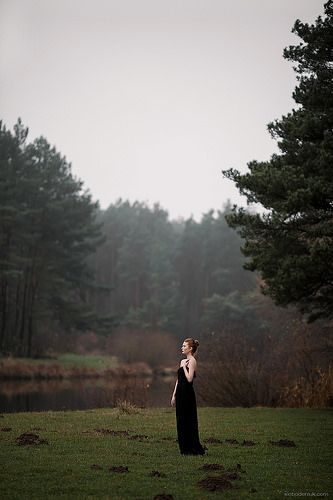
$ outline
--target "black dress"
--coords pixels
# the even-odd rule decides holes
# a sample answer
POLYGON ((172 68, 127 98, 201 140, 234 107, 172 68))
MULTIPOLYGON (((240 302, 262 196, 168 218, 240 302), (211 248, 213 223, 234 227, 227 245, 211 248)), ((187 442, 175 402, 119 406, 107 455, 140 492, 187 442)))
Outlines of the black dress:
POLYGON ((205 451, 199 440, 198 427, 197 410, 195 392, 194 393, 193 382, 188 381, 182 367, 178 368, 178 381, 175 398, 176 398, 176 412, 177 426, 178 442, 181 454, 196 455, 203 455, 205 451))

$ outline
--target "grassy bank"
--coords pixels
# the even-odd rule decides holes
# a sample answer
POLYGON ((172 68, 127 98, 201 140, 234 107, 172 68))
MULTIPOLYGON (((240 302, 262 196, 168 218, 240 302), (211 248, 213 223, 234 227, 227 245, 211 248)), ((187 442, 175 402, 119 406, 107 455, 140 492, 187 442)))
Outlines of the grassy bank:
POLYGON ((137 363, 129 364, 119 363, 115 356, 88 355, 66 354, 62 354, 55 358, 49 359, 13 358, 0 358, 0 379, 5 380, 53 379, 60 379, 84 377, 105 377, 124 376, 136 374, 146 376, 152 374, 152 370, 144 363, 137 363))
POLYGON ((152 499, 159 494, 169 494, 175 499, 230 498, 282 499, 288 493, 312 492, 333 494, 330 482, 333 423, 331 410, 253 408, 249 409, 199 408, 199 420, 201 439, 209 449, 204 457, 180 456, 175 438, 175 416, 173 408, 153 410, 140 410, 134 414, 123 414, 117 409, 94 410, 82 412, 58 412, 7 414, 0 417, 0 461, 2 465, 0 481, 0 497, 4 499, 49 498, 67 498, 152 499), (295 442, 295 447, 278 446, 271 443, 282 439, 295 442), (33 434, 38 437, 22 437, 20 445, 16 439, 24 433, 33 434), (212 492, 206 488, 230 488, 212 492), (37 443, 23 445, 31 439, 37 443))

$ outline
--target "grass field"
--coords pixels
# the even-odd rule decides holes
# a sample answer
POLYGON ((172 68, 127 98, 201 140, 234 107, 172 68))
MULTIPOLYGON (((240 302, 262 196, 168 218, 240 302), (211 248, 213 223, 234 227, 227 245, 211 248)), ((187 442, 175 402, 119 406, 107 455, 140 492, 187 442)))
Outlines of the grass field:
MULTIPOLYGON (((64 354, 60 354, 55 358, 9 358, 12 362, 35 366, 40 364, 49 365, 56 363, 65 367, 80 367, 84 366, 98 369, 103 368, 113 368, 117 366, 118 362, 116 356, 92 355, 81 355, 73 353, 66 353, 64 354)), ((7 361, 7 358, 0 358, 0 362, 3 361, 7 361)))
MULTIPOLYGON (((112 372, 113 376, 117 372, 121 372, 125 368, 128 372, 128 366, 119 363, 115 356, 90 355, 80 355, 72 353, 60 354, 57 358, 40 358, 36 359, 28 358, 24 358, 0 357, 0 379, 4 380, 47 379, 72 378, 83 377, 94 377, 103 376, 112 372)), ((133 364, 133 368, 140 372, 140 367, 138 368, 137 364, 133 364)))
POLYGON ((72 353, 64 354, 58 356, 57 361, 65 366, 86 366, 98 369, 109 368, 113 368, 117 366, 117 358, 114 356, 88 355, 80 355, 72 353))
POLYGON ((290 496, 303 497, 306 493, 321 498, 332 497, 332 461, 333 415, 331 410, 302 409, 236 408, 198 408, 201 441, 209 448, 205 456, 180 456, 176 440, 175 415, 173 408, 139 410, 132 414, 123 414, 116 408, 85 411, 3 414, 0 418, 0 499, 82 498, 135 499, 152 499, 157 495, 171 495, 175 499, 240 499, 244 498, 265 499, 281 499, 290 496), (38 444, 38 438, 29 437, 24 439, 37 440, 37 444, 19 445, 16 439, 23 433, 31 433, 48 442, 38 444), (277 446, 268 441, 293 440, 296 447, 277 446), (211 491, 200 486, 199 482, 205 479, 209 488, 230 488, 221 490, 211 491), (253 441, 254 445, 243 445, 244 441, 253 441), (239 441, 233 444, 225 439, 239 441), (217 471, 217 465, 224 466, 217 471))

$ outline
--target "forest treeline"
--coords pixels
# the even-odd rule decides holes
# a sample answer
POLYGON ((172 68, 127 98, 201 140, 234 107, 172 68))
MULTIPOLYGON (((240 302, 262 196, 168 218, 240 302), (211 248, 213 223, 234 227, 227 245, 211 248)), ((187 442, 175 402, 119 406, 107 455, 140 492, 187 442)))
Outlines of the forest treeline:
POLYGON ((215 214, 213 210, 202 216, 200 223, 192 219, 176 221, 170 221, 167 212, 157 204, 152 208, 141 202, 132 203, 120 200, 106 210, 99 213, 98 220, 102 225, 105 241, 98 249, 91 260, 98 284, 108 288, 108 292, 94 293, 96 310, 101 314, 111 313, 116 323, 133 329, 158 330, 170 331, 178 336, 196 336, 200 332, 204 315, 209 313, 210 309, 205 306, 205 301, 221 301, 230 300, 230 294, 247 292, 255 286, 255 276, 242 268, 243 258, 240 249, 240 237, 228 227, 224 216, 230 211, 229 204, 215 214))
POLYGON ((225 215, 231 210, 229 205, 219 212, 210 211, 198 222, 191 218, 187 220, 171 221, 167 212, 157 204, 151 208, 143 203, 118 200, 106 210, 100 210, 80 181, 73 177, 70 164, 42 137, 28 144, 28 131, 19 120, 11 133, 2 123, 0 130, 1 172, 0 182, 1 208, 1 289, 0 332, 1 352, 24 356, 31 356, 53 344, 61 337, 64 349, 71 332, 90 331, 106 335, 111 334, 117 326, 136 330, 169 332, 180 338, 185 335, 198 336, 209 315, 213 318, 223 305, 230 302, 235 293, 245 294, 256 286, 255 275, 243 270, 239 236, 226 224, 225 215))
POLYGON ((266 162, 251 161, 245 175, 234 169, 223 171, 250 203, 258 203, 266 209, 260 213, 226 205, 219 211, 208 211, 199 222, 193 219, 173 221, 158 204, 150 207, 144 203, 119 200, 102 211, 79 179, 75 178, 66 159, 42 137, 28 143, 28 130, 19 119, 11 133, 0 121, 0 353, 18 356, 39 356, 54 352, 72 351, 109 353, 126 362, 143 361, 153 367, 174 363, 178 357, 180 340, 188 336, 200 338, 201 366, 205 375, 201 389, 209 404, 248 405, 261 404, 301 406, 332 405, 333 375, 331 366, 333 297, 332 224, 333 95, 332 90, 333 0, 324 4, 325 17, 320 17, 311 25, 296 21, 293 30, 303 41, 284 50, 284 57, 294 63, 299 83, 293 94, 298 108, 267 126, 281 151, 266 162), (307 325, 305 318, 315 323, 307 325))
POLYGON ((244 259, 240 249, 242 242, 238 234, 229 227, 226 220, 231 208, 228 203, 219 211, 208 211, 199 222, 193 219, 173 221, 158 204, 151 207, 144 203, 119 200, 102 211, 84 188, 83 183, 72 175, 71 164, 42 137, 28 143, 28 131, 19 120, 12 133, 0 124, 0 349, 2 355, 38 357, 69 351, 111 354, 126 363, 142 361, 153 367, 174 366, 179 356, 179 341, 188 336, 200 338, 203 376, 197 387, 208 404, 247 405, 259 404, 308 406, 332 404, 331 393, 333 378, 329 362, 332 349, 330 322, 317 321, 315 325, 307 325, 294 309, 280 309, 260 293, 261 278, 257 275, 243 269, 244 259))

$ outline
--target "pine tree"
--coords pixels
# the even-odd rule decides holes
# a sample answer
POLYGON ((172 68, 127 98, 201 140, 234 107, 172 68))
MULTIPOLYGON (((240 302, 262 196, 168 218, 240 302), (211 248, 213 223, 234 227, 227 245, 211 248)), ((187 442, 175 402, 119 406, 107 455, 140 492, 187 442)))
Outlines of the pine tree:
POLYGON ((0 348, 2 352, 11 352, 17 355, 31 356, 33 352, 33 339, 38 329, 47 322, 56 321, 71 328, 85 328, 97 321, 97 317, 85 302, 86 287, 92 278, 85 259, 96 247, 101 240, 100 228, 95 221, 97 205, 91 201, 91 195, 83 190, 83 183, 72 176, 70 164, 42 137, 29 144, 27 142, 28 131, 19 120, 15 126, 13 134, 0 123, 0 208, 1 212, 0 235, 0 348))
POLYGON ((229 225, 237 229, 245 240, 243 252, 251 260, 244 266, 248 269, 261 271, 263 281, 263 291, 271 296, 278 305, 296 304, 310 321, 322 317, 332 317, 333 313, 333 1, 325 3, 325 16, 317 18, 314 24, 305 24, 297 19, 292 30, 303 40, 297 45, 284 49, 284 58, 294 62, 298 83, 293 94, 297 107, 285 116, 267 125, 271 135, 278 140, 279 154, 274 154, 268 162, 253 161, 248 164, 249 172, 243 175, 233 169, 223 171, 224 175, 235 182, 241 194, 245 195, 249 203, 260 203, 266 210, 262 213, 252 213, 236 207, 227 218, 229 225))

